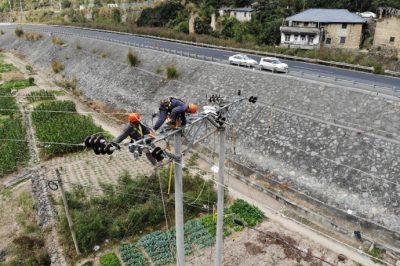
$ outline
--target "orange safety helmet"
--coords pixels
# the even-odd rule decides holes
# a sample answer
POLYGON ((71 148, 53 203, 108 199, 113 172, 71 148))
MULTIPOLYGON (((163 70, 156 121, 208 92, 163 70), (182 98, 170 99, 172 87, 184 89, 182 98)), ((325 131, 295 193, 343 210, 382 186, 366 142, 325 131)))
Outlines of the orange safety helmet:
POLYGON ((190 113, 196 113, 197 111, 197 105, 192 103, 189 103, 188 105, 187 112, 190 113))
POLYGON ((139 122, 141 118, 140 113, 132 113, 128 114, 128 121, 132 123, 137 123, 139 122))

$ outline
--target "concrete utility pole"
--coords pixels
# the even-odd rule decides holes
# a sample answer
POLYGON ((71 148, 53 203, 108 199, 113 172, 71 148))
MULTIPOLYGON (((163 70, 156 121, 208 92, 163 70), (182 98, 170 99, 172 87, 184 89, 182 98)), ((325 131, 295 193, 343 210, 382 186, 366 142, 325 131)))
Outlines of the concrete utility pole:
POLYGON ((217 214, 216 250, 215 266, 221 266, 223 262, 223 229, 224 207, 224 173, 225 151, 225 146, 226 130, 223 124, 219 129, 219 157, 218 180, 218 185, 217 183, 218 191, 217 214))
POLYGON ((78 256, 81 255, 76 238, 75 232, 73 228, 73 222, 71 217, 69 211, 68 205, 63 186, 60 173, 58 169, 56 169, 57 178, 58 184, 60 188, 61 193, 64 206, 67 219, 71 233, 75 248, 78 256))
POLYGON ((174 162, 176 162, 174 170, 175 180, 175 204, 176 236, 177 258, 177 266, 184 266, 185 264, 184 234, 184 228, 183 205, 183 193, 182 170, 182 154, 181 149, 182 141, 181 137, 182 131, 180 131, 174 134, 174 144, 175 154, 180 158, 174 162))

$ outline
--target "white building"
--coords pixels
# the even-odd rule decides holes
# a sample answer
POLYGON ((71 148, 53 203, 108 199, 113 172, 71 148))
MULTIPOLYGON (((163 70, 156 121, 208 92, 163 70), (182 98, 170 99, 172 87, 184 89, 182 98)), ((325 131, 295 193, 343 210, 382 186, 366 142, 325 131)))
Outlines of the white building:
POLYGON ((358 49, 360 44, 363 24, 365 23, 365 19, 345 9, 310 9, 287 18, 286 17, 285 26, 280 27, 281 35, 281 46, 293 48, 310 49, 318 49, 322 46, 333 48, 358 49))
POLYGON ((250 21, 253 10, 254 9, 247 7, 243 7, 245 8, 223 8, 219 9, 219 14, 221 17, 225 15, 225 14, 229 14, 230 17, 235 17, 238 21, 243 22, 250 21))

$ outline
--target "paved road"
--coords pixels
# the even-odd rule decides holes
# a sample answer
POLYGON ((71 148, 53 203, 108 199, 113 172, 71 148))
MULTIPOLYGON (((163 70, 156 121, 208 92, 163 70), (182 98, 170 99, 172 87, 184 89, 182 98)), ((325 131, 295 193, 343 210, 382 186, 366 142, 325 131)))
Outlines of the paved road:
MULTIPOLYGON (((62 34, 67 34, 116 42, 124 43, 130 45, 144 45, 179 51, 186 53, 197 54, 197 55, 216 58, 220 60, 226 60, 229 56, 238 53, 229 51, 212 48, 199 47, 190 45, 155 39, 123 34, 84 29, 59 26, 35 25, 23 25, 22 29, 29 30, 39 31, 62 34)), ((391 77, 356 71, 327 66, 296 61, 282 60, 283 62, 287 63, 292 74, 303 74, 307 77, 315 77, 318 75, 329 78, 337 78, 351 82, 355 82, 362 86, 368 87, 379 86, 394 90, 400 91, 400 78, 391 77)), ((0 28, 14 28, 18 25, 12 24, 1 24, 0 28)), ((260 56, 252 55, 250 56, 259 61, 260 56)))

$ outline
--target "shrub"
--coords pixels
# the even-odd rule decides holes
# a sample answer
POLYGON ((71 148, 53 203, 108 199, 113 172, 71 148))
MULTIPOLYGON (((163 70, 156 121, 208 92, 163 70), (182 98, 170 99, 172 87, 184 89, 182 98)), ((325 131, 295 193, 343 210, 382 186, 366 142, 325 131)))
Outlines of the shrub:
POLYGON ((4 31, 2 30, 0 30, 0 35, 4 35, 4 31))
POLYGON ((234 203, 230 208, 231 211, 239 216, 250 226, 255 226, 258 222, 262 220, 264 216, 262 212, 256 207, 253 205, 248 204, 246 201, 239 199, 234 202, 234 203))
POLYGON ((52 39, 52 43, 58 45, 63 45, 65 43, 61 38, 57 36, 53 36, 52 39))
POLYGON ((76 49, 80 50, 81 48, 82 50, 82 47, 79 40, 76 42, 76 49))
POLYGON ((107 58, 108 54, 106 52, 102 52, 101 57, 103 58, 107 58))
POLYGON ((140 62, 140 61, 136 52, 133 52, 130 48, 127 55, 127 56, 129 64, 133 67, 138 65, 140 62))
POLYGON ((103 266, 119 266, 121 265, 117 257, 114 253, 109 253, 100 257, 100 265, 103 266))
POLYGON ((93 266, 93 262, 91 261, 87 261, 89 262, 86 262, 82 265, 80 266, 93 266))
POLYGON ((385 71, 382 65, 380 64, 375 64, 375 66, 373 68, 373 73, 378 74, 384 74, 385 72, 385 71))
POLYGON ((25 39, 31 41, 37 41, 41 39, 43 37, 42 34, 35 32, 26 32, 24 35, 25 39))
POLYGON ((18 37, 22 37, 24 35, 24 31, 20 28, 16 28, 15 31, 16 36, 18 37))
POLYGON ((178 77, 178 73, 175 65, 170 65, 166 67, 166 72, 168 80, 169 79, 176 79, 178 77))
POLYGON ((29 71, 31 74, 33 71, 33 67, 30 65, 26 65, 26 67, 25 67, 27 71, 29 71))
POLYGON ((54 73, 58 73, 62 71, 64 69, 64 65, 57 59, 55 59, 51 62, 51 66, 54 72, 54 73))
POLYGON ((34 78, 33 77, 29 77, 28 79, 29 85, 34 85, 34 78))

